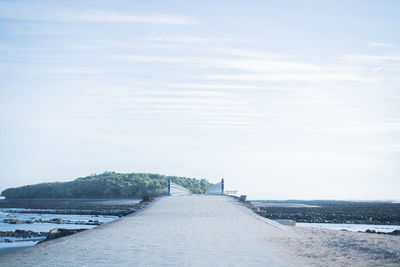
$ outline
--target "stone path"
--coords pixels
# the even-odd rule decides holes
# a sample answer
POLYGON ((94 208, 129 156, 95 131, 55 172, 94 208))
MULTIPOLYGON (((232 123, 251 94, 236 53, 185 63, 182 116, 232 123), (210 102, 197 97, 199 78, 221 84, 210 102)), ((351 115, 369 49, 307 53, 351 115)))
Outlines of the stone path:
POLYGON ((290 230, 271 221, 260 217, 230 198, 221 196, 192 196, 163 197, 138 214, 115 221, 81 233, 48 242, 10 254, 0 257, 0 266, 288 266, 283 257, 272 248, 267 240, 274 236, 279 236, 290 230))

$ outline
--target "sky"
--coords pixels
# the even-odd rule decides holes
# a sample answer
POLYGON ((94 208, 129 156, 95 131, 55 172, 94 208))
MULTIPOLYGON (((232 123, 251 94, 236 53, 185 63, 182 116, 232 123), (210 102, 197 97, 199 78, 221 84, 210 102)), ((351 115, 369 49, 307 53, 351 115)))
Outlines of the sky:
POLYGON ((226 189, 236 190, 252 199, 304 199, 399 200, 400 175, 400 2, 387 0, 319 1, 223 1, 88 1, 0 0, 0 189, 49 181, 66 181, 106 171, 127 172, 147 172, 207 179, 213 183, 225 178, 226 189))

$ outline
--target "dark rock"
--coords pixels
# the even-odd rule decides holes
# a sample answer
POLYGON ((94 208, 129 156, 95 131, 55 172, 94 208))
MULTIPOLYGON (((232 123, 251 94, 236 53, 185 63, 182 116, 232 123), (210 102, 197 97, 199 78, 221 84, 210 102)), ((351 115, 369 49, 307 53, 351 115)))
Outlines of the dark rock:
POLYGON ((16 224, 17 220, 13 219, 5 219, 1 222, 5 223, 10 224, 16 224))
POLYGON ((66 236, 67 236, 80 232, 87 230, 88 229, 67 229, 59 228, 61 229, 56 228, 58 229, 54 229, 49 232, 46 239, 44 241, 40 241, 43 242, 59 238, 66 236))
POLYGON ((400 230, 395 230, 389 233, 387 234, 391 235, 400 236, 400 230))
POLYGON ((59 224, 65 222, 60 218, 53 218, 55 219, 51 219, 50 222, 53 223, 58 223, 59 224))
POLYGON ((13 241, 9 239, 5 239, 5 242, 8 243, 12 243, 13 241))
POLYGON ((48 234, 46 233, 41 233, 35 232, 28 230, 29 231, 23 230, 16 230, 14 231, 0 231, 0 236, 12 237, 21 238, 27 238, 36 237, 45 236, 48 234))
POLYGON ((101 225, 100 221, 99 223, 98 220, 90 220, 86 223, 82 223, 82 224, 89 225, 101 225))
POLYGON ((255 211, 255 213, 263 217, 266 217, 266 211, 255 211))
POLYGON ((377 231, 368 229, 364 232, 369 233, 377 233, 375 232, 377 231))

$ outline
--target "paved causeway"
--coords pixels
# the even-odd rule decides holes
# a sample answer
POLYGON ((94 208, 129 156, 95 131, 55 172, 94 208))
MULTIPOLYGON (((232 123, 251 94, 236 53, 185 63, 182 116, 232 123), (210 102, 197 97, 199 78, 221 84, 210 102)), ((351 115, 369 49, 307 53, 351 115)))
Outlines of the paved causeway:
POLYGON ((284 259, 268 245, 267 238, 285 232, 284 228, 266 219, 260 217, 229 197, 219 196, 192 196, 163 197, 156 201, 152 205, 136 215, 122 218, 118 220, 81 233, 51 241, 7 255, 0 257, 0 266, 152 266, 286 266, 284 259))

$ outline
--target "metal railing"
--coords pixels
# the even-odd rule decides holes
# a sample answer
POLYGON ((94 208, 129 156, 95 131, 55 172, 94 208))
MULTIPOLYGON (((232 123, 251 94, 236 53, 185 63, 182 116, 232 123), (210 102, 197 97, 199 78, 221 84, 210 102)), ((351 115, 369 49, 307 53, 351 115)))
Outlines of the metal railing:
POLYGON ((205 194, 210 195, 224 195, 224 180, 222 177, 221 182, 212 185, 206 190, 205 194))
POLYGON ((184 187, 174 183, 169 179, 168 180, 168 195, 172 196, 175 195, 190 195, 191 193, 184 187))

